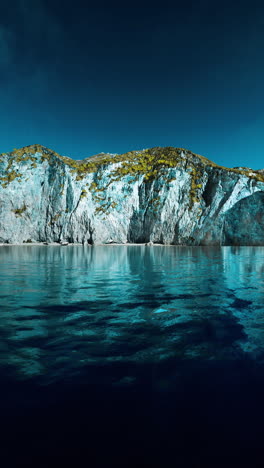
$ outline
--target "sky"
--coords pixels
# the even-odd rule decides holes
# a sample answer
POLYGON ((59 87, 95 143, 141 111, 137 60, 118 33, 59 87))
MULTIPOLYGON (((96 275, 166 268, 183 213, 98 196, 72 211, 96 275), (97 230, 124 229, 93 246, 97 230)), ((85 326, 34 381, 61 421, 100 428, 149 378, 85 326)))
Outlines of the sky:
POLYGON ((193 0, 149 2, 136 0, 132 2, 64 0, 13 0, 0 3, 0 153, 37 143, 78 160, 102 152, 119 153, 158 146, 173 146, 189 149, 225 166, 248 166, 258 169, 264 166, 264 1, 193 0))

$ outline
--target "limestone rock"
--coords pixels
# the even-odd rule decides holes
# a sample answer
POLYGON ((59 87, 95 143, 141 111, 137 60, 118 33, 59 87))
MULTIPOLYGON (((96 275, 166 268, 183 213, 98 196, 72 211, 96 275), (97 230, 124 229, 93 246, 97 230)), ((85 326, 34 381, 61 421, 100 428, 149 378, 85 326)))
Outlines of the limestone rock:
POLYGON ((131 243, 201 245, 264 245, 263 213, 264 199, 264 170, 255 171, 249 168, 223 168, 203 157, 186 150, 169 147, 130 152, 123 155, 101 153, 93 157, 78 161, 60 155, 40 145, 34 145, 0 155, 0 243, 63 242, 89 244, 131 243))

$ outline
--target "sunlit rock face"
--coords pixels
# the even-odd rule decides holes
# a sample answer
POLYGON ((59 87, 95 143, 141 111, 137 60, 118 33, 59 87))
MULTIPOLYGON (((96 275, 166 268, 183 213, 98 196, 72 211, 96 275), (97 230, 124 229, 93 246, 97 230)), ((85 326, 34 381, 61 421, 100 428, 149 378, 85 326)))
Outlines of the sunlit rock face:
POLYGON ((96 244, 119 243, 142 243, 149 242, 165 244, 208 245, 264 245, 263 225, 264 173, 246 168, 227 169, 219 166, 204 158, 189 151, 170 147, 131 152, 123 155, 100 154, 82 161, 74 161, 39 145, 22 148, 0 156, 0 242, 7 243, 40 242, 67 242, 96 244))

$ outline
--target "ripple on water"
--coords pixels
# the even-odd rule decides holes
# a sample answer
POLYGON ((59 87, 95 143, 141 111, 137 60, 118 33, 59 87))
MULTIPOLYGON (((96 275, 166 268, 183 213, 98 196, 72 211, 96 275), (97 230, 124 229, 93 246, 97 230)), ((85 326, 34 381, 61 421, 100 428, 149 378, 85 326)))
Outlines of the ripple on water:
POLYGON ((51 249, 14 247, 0 250, 1 269, 0 276, 0 308, 1 368, 19 378, 59 379, 66 375, 70 376, 76 373, 87 373, 87 367, 93 363, 101 364, 115 362, 154 363, 173 359, 177 362, 195 359, 206 361, 222 359, 240 359, 245 355, 261 362, 264 351, 264 323, 263 290, 264 248, 222 248, 156 247, 150 250, 143 247, 123 247, 112 249, 106 247, 61 249, 56 247, 51 249))

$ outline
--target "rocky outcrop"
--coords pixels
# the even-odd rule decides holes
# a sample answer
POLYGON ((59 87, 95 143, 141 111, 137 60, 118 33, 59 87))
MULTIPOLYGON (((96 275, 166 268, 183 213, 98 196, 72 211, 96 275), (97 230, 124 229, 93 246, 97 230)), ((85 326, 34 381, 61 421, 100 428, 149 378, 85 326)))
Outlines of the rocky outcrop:
POLYGON ((264 189, 264 171, 256 171, 246 168, 223 168, 203 157, 186 150, 169 147, 130 152, 123 155, 100 154, 82 161, 76 161, 58 154, 38 144, 0 155, 0 243, 42 242, 67 242, 95 244, 102 243, 149 243, 199 245, 264 245, 263 223, 264 189))

